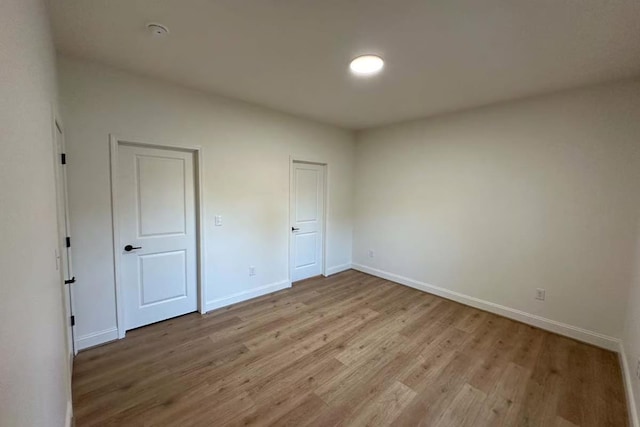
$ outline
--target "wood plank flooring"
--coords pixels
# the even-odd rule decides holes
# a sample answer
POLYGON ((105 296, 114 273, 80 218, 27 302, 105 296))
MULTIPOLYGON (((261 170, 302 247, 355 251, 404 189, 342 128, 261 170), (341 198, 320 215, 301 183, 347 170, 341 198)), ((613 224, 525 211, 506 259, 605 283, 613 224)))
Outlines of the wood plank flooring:
POLYGON ((206 315, 192 314, 129 332, 125 339, 79 353, 75 361, 73 383, 76 426, 239 426, 262 425, 293 426, 580 426, 626 426, 627 420, 625 397, 617 354, 355 271, 349 271, 327 278, 315 278, 295 284, 293 288, 212 312, 206 315))

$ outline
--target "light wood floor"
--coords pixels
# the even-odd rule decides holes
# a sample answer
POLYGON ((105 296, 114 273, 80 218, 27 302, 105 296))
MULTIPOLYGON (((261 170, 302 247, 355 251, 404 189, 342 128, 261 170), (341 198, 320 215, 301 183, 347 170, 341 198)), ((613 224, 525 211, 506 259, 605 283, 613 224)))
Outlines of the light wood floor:
POLYGON ((167 425, 172 426, 276 425, 303 426, 365 425, 430 426, 627 426, 625 398, 617 356, 613 353, 355 271, 350 271, 327 278, 315 278, 296 284, 293 288, 203 315, 192 314, 129 332, 125 339, 80 353, 75 361, 73 387, 77 427, 100 425, 137 426, 167 425))

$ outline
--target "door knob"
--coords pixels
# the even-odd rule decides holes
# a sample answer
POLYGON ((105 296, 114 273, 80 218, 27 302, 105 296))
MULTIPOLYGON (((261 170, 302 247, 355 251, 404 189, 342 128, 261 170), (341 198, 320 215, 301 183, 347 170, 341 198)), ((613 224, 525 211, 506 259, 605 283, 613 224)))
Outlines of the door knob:
POLYGON ((133 250, 140 249, 143 247, 135 247, 129 244, 124 247, 124 250, 128 252, 132 251, 133 250))
POLYGON ((291 230, 292 232, 299 231, 299 228, 293 227, 291 227, 291 230))

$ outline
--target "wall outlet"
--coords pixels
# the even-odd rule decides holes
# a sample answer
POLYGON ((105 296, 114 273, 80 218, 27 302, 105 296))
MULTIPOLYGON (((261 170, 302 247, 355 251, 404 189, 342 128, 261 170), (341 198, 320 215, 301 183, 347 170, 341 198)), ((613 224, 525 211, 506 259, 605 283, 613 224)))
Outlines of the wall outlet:
POLYGON ((256 270, 255 266, 250 266, 249 269, 249 276, 255 276, 256 274, 256 270))
POLYGON ((638 358, 637 363, 636 374, 636 378, 640 380, 640 358, 638 358))
POLYGON ((545 300, 545 289, 539 288, 537 288, 536 291, 536 299, 543 301, 545 300))
POLYGON ((373 258, 375 257, 375 253, 373 249, 372 251, 371 248, 368 252, 368 254, 369 258, 373 258))

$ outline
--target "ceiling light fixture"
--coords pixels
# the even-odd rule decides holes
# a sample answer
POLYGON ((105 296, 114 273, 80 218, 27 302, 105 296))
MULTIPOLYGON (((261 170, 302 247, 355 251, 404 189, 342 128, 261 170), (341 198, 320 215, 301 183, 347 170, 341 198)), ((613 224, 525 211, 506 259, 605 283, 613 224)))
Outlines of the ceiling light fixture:
POLYGON ((168 28, 163 25, 156 23, 150 23, 146 26, 153 36, 157 37, 161 37, 166 36, 169 32, 168 28))
POLYGON ((380 56, 368 54, 369 55, 365 55, 359 56, 353 59, 350 64, 350 68, 353 73, 357 75, 363 76, 367 76, 376 74, 381 71, 384 66, 384 61, 380 56))

